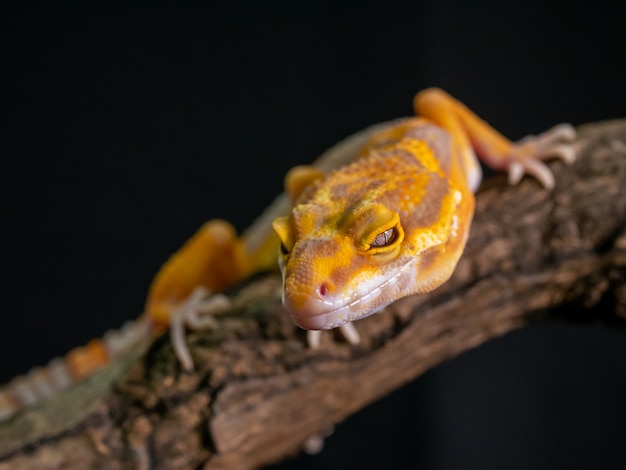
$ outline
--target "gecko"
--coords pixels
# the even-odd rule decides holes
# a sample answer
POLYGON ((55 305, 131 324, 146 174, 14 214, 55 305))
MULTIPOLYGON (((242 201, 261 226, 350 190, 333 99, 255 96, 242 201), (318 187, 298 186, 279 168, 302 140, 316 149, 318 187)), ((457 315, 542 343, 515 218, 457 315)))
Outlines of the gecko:
POLYGON ((508 172, 509 183, 515 184, 527 173, 549 190, 554 186, 554 176, 543 160, 555 157, 572 164, 576 157, 573 143, 577 135, 570 124, 560 124, 541 134, 512 143, 454 97, 435 87, 419 92, 414 99, 415 116, 374 125, 343 140, 319 157, 312 165, 295 167, 285 176, 285 192, 240 236, 231 224, 220 219, 207 222, 160 268, 149 289, 144 312, 137 320, 71 351, 67 356, 15 379, 0 389, 0 421, 87 377, 139 344, 170 329, 172 345, 185 371, 193 369, 193 361, 185 342, 185 328, 209 328, 215 326, 214 316, 228 307, 229 300, 220 292, 259 271, 279 268, 282 274, 282 302, 295 324, 308 331, 308 344, 318 348, 321 331, 339 327, 349 343, 358 343, 360 337, 352 322, 367 317, 402 297, 433 291, 450 277, 466 245, 474 210, 474 194, 483 178, 479 160, 493 169, 508 172))

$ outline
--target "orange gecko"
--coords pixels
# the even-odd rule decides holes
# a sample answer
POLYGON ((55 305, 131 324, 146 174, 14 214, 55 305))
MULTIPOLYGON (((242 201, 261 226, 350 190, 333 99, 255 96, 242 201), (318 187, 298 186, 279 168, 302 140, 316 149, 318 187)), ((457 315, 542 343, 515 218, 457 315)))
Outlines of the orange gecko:
POLYGON ((46 367, 17 378, 0 390, 0 420, 9 418, 23 407, 37 402, 79 380, 157 334, 170 328, 173 346, 185 369, 192 369, 193 363, 184 339, 184 327, 201 328, 215 323, 212 315, 229 304, 219 292, 256 271, 280 267, 283 278, 283 303, 295 324, 309 331, 309 344, 317 347, 320 331, 340 327, 349 342, 358 342, 358 334, 351 322, 366 317, 402 297, 431 291, 448 280, 463 252, 473 216, 475 191, 481 182, 481 170, 476 156, 493 169, 507 171, 513 185, 526 173, 535 177, 548 189, 554 185, 553 175, 542 161, 553 156, 573 163, 575 132, 570 125, 562 124, 540 135, 513 144, 459 102, 439 89, 428 89, 415 96, 414 105, 417 117, 404 118, 367 128, 332 147, 311 166, 296 167, 285 177, 286 195, 280 196, 248 230, 238 237, 230 223, 210 220, 163 266, 150 287, 144 314, 136 321, 58 359, 46 367))

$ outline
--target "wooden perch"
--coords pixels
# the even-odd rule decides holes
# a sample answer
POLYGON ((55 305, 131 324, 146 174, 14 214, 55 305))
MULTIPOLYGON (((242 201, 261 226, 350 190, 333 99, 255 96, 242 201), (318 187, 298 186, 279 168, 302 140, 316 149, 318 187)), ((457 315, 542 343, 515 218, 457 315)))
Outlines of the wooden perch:
POLYGON ((279 303, 280 281, 276 274, 259 275, 231 293, 234 309, 222 317, 217 331, 192 333, 188 337, 197 370, 185 374, 175 359, 167 337, 159 338, 144 355, 139 352, 56 398, 0 426, 0 468, 175 468, 238 469, 258 467, 298 452, 304 441, 438 364, 485 341, 550 315, 573 320, 602 320, 615 324, 626 324, 626 120, 587 125, 580 128, 579 158, 575 166, 552 162, 557 185, 550 193, 529 177, 516 187, 507 186, 502 175, 485 182, 477 198, 477 209, 468 247, 451 281, 431 294, 402 299, 382 312, 356 324, 363 342, 352 347, 334 333, 324 334, 320 350, 305 348, 305 333, 294 327, 279 303))

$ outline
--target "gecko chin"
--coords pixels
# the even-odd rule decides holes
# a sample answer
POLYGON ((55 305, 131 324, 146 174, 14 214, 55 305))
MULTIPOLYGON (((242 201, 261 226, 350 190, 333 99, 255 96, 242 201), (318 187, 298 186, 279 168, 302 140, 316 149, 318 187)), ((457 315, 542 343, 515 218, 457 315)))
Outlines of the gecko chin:
POLYGON ((316 294, 289 288, 288 281, 283 293, 283 304, 297 326, 307 330, 327 330, 336 328, 353 321, 372 315, 396 300, 412 293, 406 289, 412 284, 407 281, 414 276, 414 269, 407 269, 415 266, 415 262, 408 262, 391 274, 362 282, 356 283, 356 287, 336 293, 319 294, 319 289, 314 289, 316 294))
POLYGON ((290 314, 294 323, 301 328, 308 330, 327 330, 339 327, 349 322, 364 318, 374 313, 388 305, 392 301, 384 302, 377 306, 369 304, 357 305, 353 303, 336 308, 332 310, 323 310, 326 305, 321 302, 313 300, 309 300, 301 307, 297 309, 292 308, 289 301, 289 297, 286 297, 284 305, 290 314))

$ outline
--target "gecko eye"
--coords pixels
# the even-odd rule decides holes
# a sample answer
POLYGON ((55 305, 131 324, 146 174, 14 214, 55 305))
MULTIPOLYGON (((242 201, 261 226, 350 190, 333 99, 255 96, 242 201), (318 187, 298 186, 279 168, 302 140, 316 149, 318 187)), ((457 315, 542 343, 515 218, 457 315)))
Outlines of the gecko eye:
POLYGON ((404 233, 398 213, 394 212, 379 203, 364 203, 352 211, 345 223, 348 232, 353 232, 355 245, 358 250, 370 256, 377 255, 377 262, 382 262, 383 258, 392 258, 398 254, 400 246, 404 238, 404 233))
POLYGON ((398 232, 396 227, 393 227, 377 235, 371 244, 371 248, 385 247, 390 245, 397 239, 398 232))

